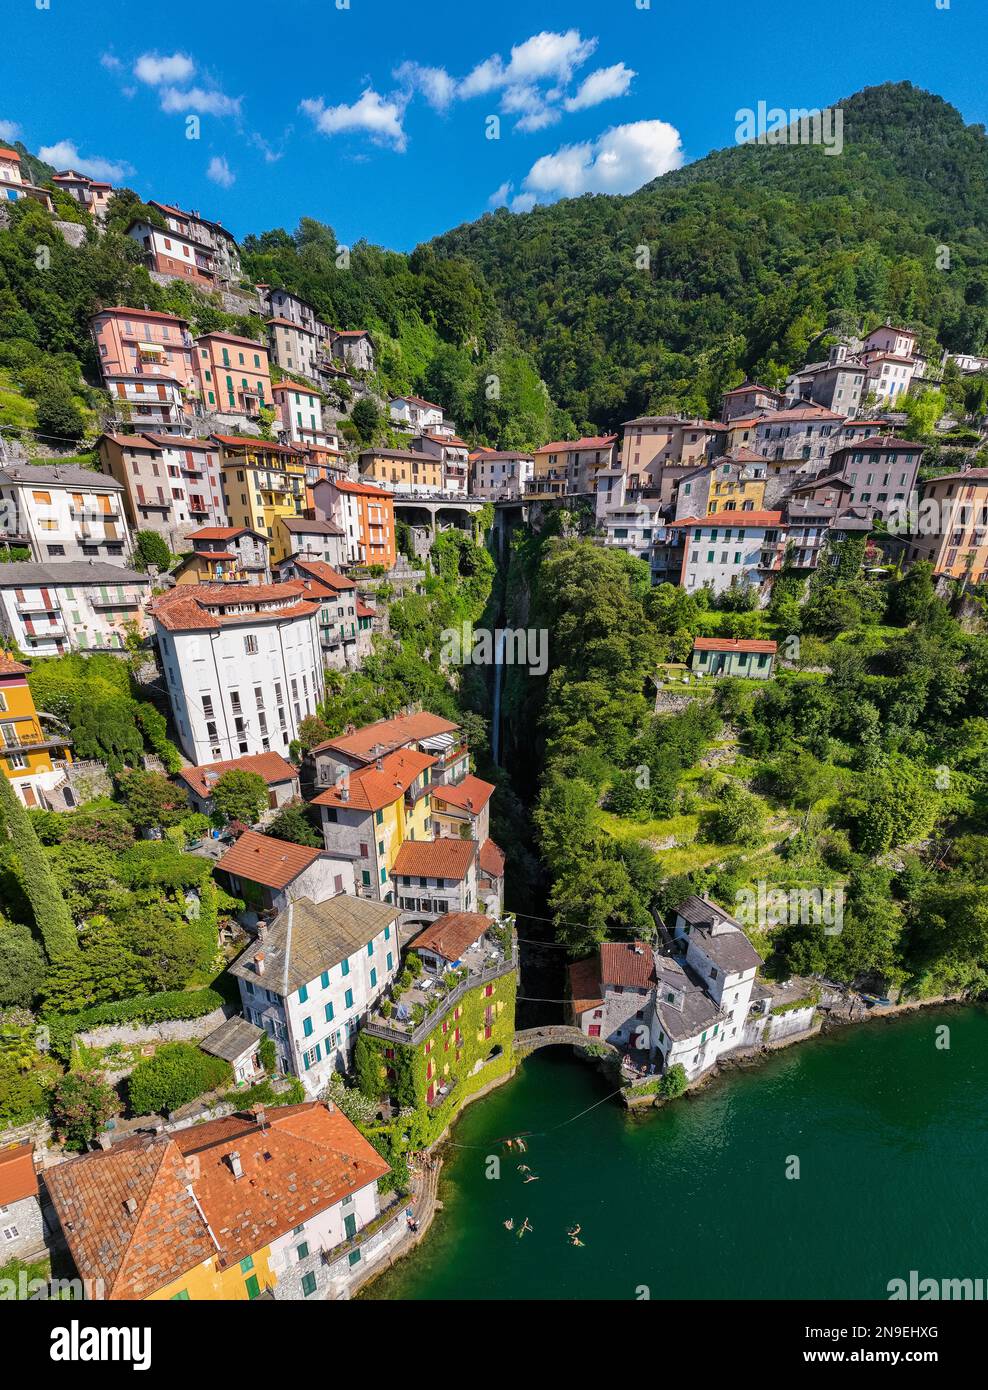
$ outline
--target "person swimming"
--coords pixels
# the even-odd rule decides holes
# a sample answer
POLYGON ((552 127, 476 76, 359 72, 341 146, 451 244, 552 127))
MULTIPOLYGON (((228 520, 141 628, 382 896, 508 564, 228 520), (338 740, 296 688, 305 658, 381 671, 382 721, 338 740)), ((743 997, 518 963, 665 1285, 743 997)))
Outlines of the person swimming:
POLYGON ((528 1165, 524 1164, 519 1164, 521 1165, 517 1165, 517 1170, 523 1173, 527 1173, 531 1171, 528 1165))
POLYGON ((576 1224, 573 1228, 567 1231, 567 1234, 571 1239, 579 1236, 582 1228, 580 1224, 576 1224))
POLYGON ((524 1178, 523 1181, 526 1184, 534 1181, 538 1181, 539 1177, 529 1171, 524 1178))
POLYGON ((518 1232, 519 1239, 527 1232, 533 1232, 534 1228, 530 1224, 526 1215, 523 1225, 518 1232))
POLYGON ((514 1222, 513 1218, 509 1218, 505 1220, 503 1224, 506 1230, 511 1231, 514 1229, 514 1222))

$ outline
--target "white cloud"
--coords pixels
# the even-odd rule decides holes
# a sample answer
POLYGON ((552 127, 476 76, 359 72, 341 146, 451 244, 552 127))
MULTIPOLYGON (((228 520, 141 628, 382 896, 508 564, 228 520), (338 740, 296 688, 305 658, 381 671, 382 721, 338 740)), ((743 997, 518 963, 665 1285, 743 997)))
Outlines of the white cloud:
POLYGON ((575 70, 588 60, 597 47, 597 38, 584 40, 576 29, 561 33, 544 31, 512 47, 510 60, 506 65, 498 53, 480 63, 459 85, 458 94, 465 99, 505 87, 524 87, 540 81, 568 82, 575 70))
POLYGON ((206 173, 207 178, 225 188, 229 188, 236 182, 236 177, 230 168, 226 158, 221 156, 214 156, 210 161, 206 173))
POLYGON ((554 198, 578 196, 584 192, 630 193, 652 179, 681 166, 684 160, 680 134, 672 125, 659 119, 612 127, 595 141, 561 147, 556 153, 544 156, 535 162, 524 181, 524 193, 514 200, 513 210, 526 210, 517 206, 522 199, 548 201, 554 198))
POLYGON ((538 201, 535 193, 520 194, 513 199, 511 205, 511 210, 516 213, 522 213, 531 211, 538 201))
POLYGON ((100 59, 100 63, 102 67, 110 71, 118 71, 122 69, 122 64, 120 59, 111 53, 108 52, 101 55, 100 59))
POLYGON ((491 196, 489 200, 489 206, 495 208, 505 205, 514 186, 511 181, 505 181, 491 196))
POLYGON ((194 87, 184 91, 170 86, 161 89, 161 109, 167 113, 184 113, 194 112, 221 117, 239 114, 240 108, 240 99, 229 97, 219 90, 194 87))
POLYGON ((20 127, 16 122, 5 120, 0 120, 0 139, 7 141, 14 141, 20 134, 20 127))
POLYGON ((559 122, 561 115, 558 108, 544 107, 539 110, 533 111, 523 116, 516 122, 515 129, 524 132, 535 132, 546 128, 559 122))
POLYGON ((626 95, 633 79, 637 74, 620 61, 611 67, 598 69, 587 76, 573 96, 565 101, 564 105, 567 112, 574 112, 595 106, 606 100, 626 95))
POLYGON ((407 61, 393 71, 393 77, 411 90, 420 91, 430 106, 439 111, 445 111, 454 99, 457 88, 456 82, 444 68, 424 66, 412 61, 407 61))
POLYGON ((50 146, 42 146, 38 152, 41 159, 59 169, 71 168, 94 179, 115 182, 133 172, 132 166, 123 161, 113 161, 100 156, 84 156, 80 154, 74 142, 64 139, 50 146))
POLYGON ((177 53, 170 55, 160 55, 153 53, 142 54, 137 60, 134 69, 134 74, 140 81, 153 86, 158 86, 164 83, 172 84, 188 81, 196 71, 195 62, 185 54, 177 53))
POLYGON ((349 131, 366 131, 378 143, 391 144, 396 151, 404 152, 407 146, 407 138, 403 128, 404 104, 399 98, 386 99, 368 86, 353 105, 343 104, 327 108, 321 99, 305 99, 299 106, 313 121, 317 129, 323 134, 332 135, 349 131))

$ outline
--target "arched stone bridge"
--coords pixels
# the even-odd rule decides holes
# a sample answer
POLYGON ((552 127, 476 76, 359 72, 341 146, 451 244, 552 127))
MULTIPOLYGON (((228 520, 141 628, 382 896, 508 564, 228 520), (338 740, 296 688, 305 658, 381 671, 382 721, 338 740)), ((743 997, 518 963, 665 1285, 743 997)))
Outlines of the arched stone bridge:
POLYGON ((616 1051, 611 1045, 600 1039, 591 1039, 579 1029, 574 1026, 562 1025, 548 1025, 529 1029, 517 1031, 514 1038, 514 1048, 516 1055, 524 1056, 540 1048, 559 1045, 570 1045, 586 1049, 592 1043, 611 1052, 616 1051))

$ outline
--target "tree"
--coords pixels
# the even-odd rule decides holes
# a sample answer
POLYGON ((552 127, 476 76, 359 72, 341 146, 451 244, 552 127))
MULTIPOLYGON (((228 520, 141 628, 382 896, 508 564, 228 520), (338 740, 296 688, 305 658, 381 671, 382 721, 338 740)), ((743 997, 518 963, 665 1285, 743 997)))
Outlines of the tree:
POLYGON ((216 1089, 232 1080, 232 1067, 222 1059, 210 1056, 192 1043, 174 1042, 161 1045, 152 1057, 139 1062, 129 1078, 128 1090, 131 1110, 136 1115, 170 1112, 195 1099, 207 1091, 216 1089))
POLYGON ((47 387, 36 403, 38 432, 51 444, 79 442, 85 432, 85 421, 74 403, 70 388, 58 377, 49 380, 47 387))
POLYGON ((266 828, 266 833, 276 839, 293 842, 305 846, 322 848, 324 839, 312 823, 306 802, 296 802, 286 806, 277 814, 266 828))
POLYGON ((679 1097, 687 1090, 688 1080, 685 1069, 681 1063, 675 1063, 664 1073, 659 1086, 659 1095, 667 1099, 674 1099, 679 1097))
POLYGON ((369 396, 359 398, 352 408, 350 417, 362 441, 367 442, 372 441, 380 424, 380 414, 377 406, 373 398, 369 396))
POLYGON ((30 904, 36 929, 44 945, 49 962, 73 955, 78 949, 78 938, 74 922, 51 867, 40 845, 28 815, 6 777, 0 775, 0 823, 6 831, 14 849, 18 866, 18 879, 30 904))
POLYGON ((176 823, 187 806, 187 799, 165 774, 136 769, 120 776, 117 785, 133 824, 139 830, 159 829, 176 823))
POLYGON ((70 1149, 83 1150, 102 1132, 108 1120, 120 1112, 121 1107, 118 1095, 98 1074, 84 1071, 70 1071, 57 1082, 52 1095, 52 1121, 56 1134, 70 1149))
POLYGON ((328 740, 332 735, 328 725, 316 715, 307 715, 300 721, 298 729, 298 744, 301 752, 306 753, 310 752, 312 748, 328 740))
POLYGON ((211 799, 217 811, 229 821, 239 821, 249 826, 256 823, 267 805, 268 795, 267 784, 260 774, 236 768, 228 771, 219 778, 212 789, 211 799))
POLYGON ((710 834, 717 841, 742 845, 752 845, 758 843, 763 836, 764 810, 759 798, 732 780, 726 785, 721 793, 718 806, 711 819, 710 834))
POLYGON ((165 539, 158 533, 151 530, 141 530, 136 533, 134 540, 133 563, 138 570, 145 572, 152 566, 161 571, 168 571, 172 560, 171 553, 165 539))
POLYGON ((27 926, 0 917, 0 1009, 12 1005, 29 1007, 41 991, 45 977, 45 957, 42 948, 27 926))

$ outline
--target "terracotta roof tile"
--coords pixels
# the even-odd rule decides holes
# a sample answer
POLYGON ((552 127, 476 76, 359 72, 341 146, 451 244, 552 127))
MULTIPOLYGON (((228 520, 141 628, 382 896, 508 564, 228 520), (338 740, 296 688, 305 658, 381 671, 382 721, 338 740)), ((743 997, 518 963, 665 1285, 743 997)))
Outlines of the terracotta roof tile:
POLYGON ((493 878, 501 878, 504 873, 506 858, 504 852, 492 839, 488 838, 481 846, 479 857, 479 866, 482 872, 493 878))
POLYGON ((570 997, 574 1013, 581 1014, 587 1010, 599 1007, 604 1003, 601 994, 599 966, 597 960, 591 957, 571 964, 568 969, 570 997))
POLYGON ((475 841, 455 838, 443 838, 433 841, 403 841, 393 864, 393 874, 447 879, 461 882, 466 876, 477 855, 477 846, 475 841))
POLYGON ((260 1250, 308 1219, 384 1176, 389 1167, 343 1115, 328 1105, 312 1102, 269 1111, 263 1128, 254 1116, 236 1115, 166 1135, 137 1137, 122 1141, 105 1152, 87 1154, 48 1171, 47 1185, 76 1265, 81 1275, 106 1279, 108 1299, 141 1300, 208 1260, 215 1259, 219 1268, 228 1268, 260 1250), (235 1176, 229 1159, 232 1151, 239 1153, 243 1176, 235 1176))
POLYGON ((632 943, 602 943, 600 947, 600 977, 603 985, 613 984, 646 988, 656 981, 654 953, 647 943, 636 941, 632 943))
POLYGON ((733 639, 714 637, 697 637, 694 642, 694 650, 701 651, 709 651, 745 653, 775 654, 777 650, 777 642, 770 640, 757 640, 733 639))
POLYGON ((234 844, 217 862, 215 867, 245 880, 278 890, 283 889, 319 858, 323 851, 317 848, 302 846, 249 830, 243 833, 234 844))
POLYGON ((492 926, 492 920, 482 913, 468 912, 450 912, 442 915, 424 929, 409 945, 410 950, 426 949, 434 952, 453 964, 492 926))
POLYGON ((491 784, 469 773, 459 783, 438 785, 433 788, 433 800, 443 801, 476 815, 487 805, 496 788, 495 784, 491 784))
POLYGON ((373 761, 379 749, 390 750, 441 734, 458 732, 459 725, 425 711, 381 720, 327 741, 315 747, 314 752, 329 750, 336 751, 366 762, 373 761))
POLYGON ((195 792, 204 797, 208 797, 216 781, 226 772, 236 770, 252 772, 262 776, 268 785, 294 779, 297 775, 296 769, 277 752, 265 752, 260 754, 243 756, 235 759, 182 768, 178 774, 195 792))
POLYGON ((345 787, 334 785, 313 798, 313 804, 366 811, 376 811, 394 803, 408 790, 425 769, 435 764, 437 758, 406 747, 382 757, 380 769, 375 763, 351 773, 345 787))
POLYGON ((33 1146, 29 1141, 0 1149, 0 1206, 20 1201, 32 1196, 37 1196, 38 1186, 33 1157, 33 1146))

